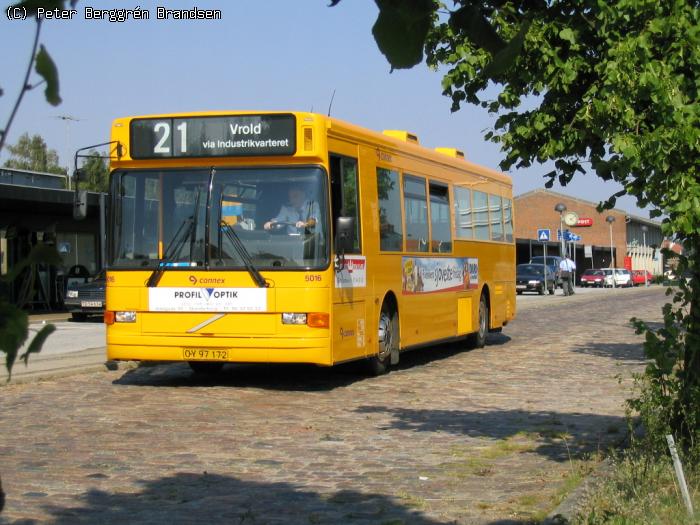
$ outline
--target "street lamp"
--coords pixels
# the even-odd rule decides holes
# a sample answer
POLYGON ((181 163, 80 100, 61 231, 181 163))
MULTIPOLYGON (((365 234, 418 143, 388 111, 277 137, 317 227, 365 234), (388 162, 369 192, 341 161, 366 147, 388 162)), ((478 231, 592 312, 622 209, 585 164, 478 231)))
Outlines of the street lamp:
POLYGON ((615 221, 615 217, 610 215, 606 216, 606 222, 610 223, 609 224, 610 230, 610 252, 611 258, 612 280, 612 285, 614 289, 616 287, 615 278, 615 268, 613 250, 613 239, 612 226, 615 221))
POLYGON ((643 245, 644 275, 644 279, 645 287, 649 286, 648 285, 647 272, 647 262, 646 241, 646 233, 648 230, 648 226, 642 224, 641 229, 643 236, 643 245))
POLYGON ((560 218, 560 230, 559 228, 561 239, 561 244, 560 253, 561 257, 564 257, 566 252, 566 248, 563 225, 563 214, 567 209, 566 205, 560 202, 555 205, 554 210, 560 213, 560 218))
POLYGON ((63 120, 65 124, 65 132, 67 163, 68 165, 67 170, 67 174, 68 190, 71 190, 71 182, 72 178, 76 174, 71 173, 70 150, 70 124, 73 122, 79 122, 83 120, 69 115, 59 115, 52 118, 56 119, 63 120))

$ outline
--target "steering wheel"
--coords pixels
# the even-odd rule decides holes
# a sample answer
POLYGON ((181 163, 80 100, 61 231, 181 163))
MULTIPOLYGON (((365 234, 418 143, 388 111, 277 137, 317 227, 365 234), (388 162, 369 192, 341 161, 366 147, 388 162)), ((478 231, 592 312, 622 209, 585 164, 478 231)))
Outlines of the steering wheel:
POLYGON ((287 232, 287 226, 296 226, 296 224, 291 222, 283 221, 277 221, 272 223, 271 223, 270 227, 269 232, 273 234, 283 234, 287 232))

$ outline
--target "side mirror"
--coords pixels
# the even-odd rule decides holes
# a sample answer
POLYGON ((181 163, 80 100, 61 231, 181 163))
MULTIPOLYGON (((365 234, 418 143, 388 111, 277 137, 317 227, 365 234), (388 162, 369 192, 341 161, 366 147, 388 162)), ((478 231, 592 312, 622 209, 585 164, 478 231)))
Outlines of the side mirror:
POLYGON ((73 218, 76 220, 84 220, 87 216, 87 190, 79 190, 74 193, 73 218))
POLYGON ((354 217, 347 217, 341 216, 336 219, 335 234, 335 249, 337 254, 343 254, 347 251, 353 250, 354 217))
POLYGON ((73 174, 74 183, 77 185, 80 182, 87 180, 86 174, 84 170, 79 168, 79 169, 75 170, 73 174))

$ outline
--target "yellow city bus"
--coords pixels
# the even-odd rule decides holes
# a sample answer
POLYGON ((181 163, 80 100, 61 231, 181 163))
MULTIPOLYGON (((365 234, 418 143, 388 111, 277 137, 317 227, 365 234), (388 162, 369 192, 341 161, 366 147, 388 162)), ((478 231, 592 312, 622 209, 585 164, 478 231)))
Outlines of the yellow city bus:
POLYGON ((504 174, 466 161, 462 152, 448 148, 426 149, 410 132, 391 130, 378 133, 323 115, 301 112, 209 112, 119 118, 112 126, 110 231, 106 298, 107 354, 111 360, 185 361, 197 372, 215 372, 228 362, 309 363, 328 366, 353 360, 366 360, 371 371, 381 374, 398 361, 400 352, 437 342, 462 339, 472 346, 483 346, 488 331, 497 331, 515 316, 515 257, 511 179, 504 174))

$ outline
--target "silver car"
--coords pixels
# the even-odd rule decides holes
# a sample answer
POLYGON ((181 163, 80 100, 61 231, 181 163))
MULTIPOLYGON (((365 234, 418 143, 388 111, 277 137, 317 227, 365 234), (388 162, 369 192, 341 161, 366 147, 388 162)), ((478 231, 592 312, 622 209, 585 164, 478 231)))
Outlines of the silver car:
POLYGON ((614 276, 614 287, 634 287, 631 271, 623 268, 616 268, 612 269, 608 268, 601 269, 605 274, 605 287, 613 287, 613 274, 614 276))

